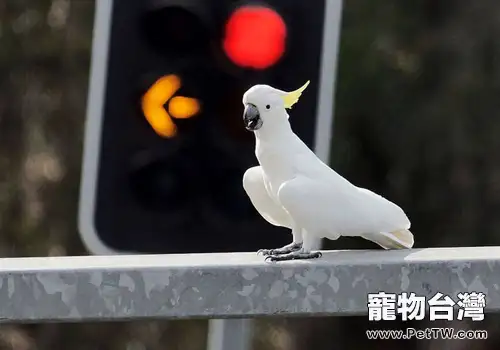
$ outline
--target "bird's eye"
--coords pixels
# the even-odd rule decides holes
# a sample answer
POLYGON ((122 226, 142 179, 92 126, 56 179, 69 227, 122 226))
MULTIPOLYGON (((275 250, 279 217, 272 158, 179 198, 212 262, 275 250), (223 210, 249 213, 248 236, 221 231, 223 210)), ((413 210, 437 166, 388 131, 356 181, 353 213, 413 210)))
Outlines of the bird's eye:
POLYGON ((268 110, 272 107, 268 104, 268 106, 267 104, 265 108, 268 110))

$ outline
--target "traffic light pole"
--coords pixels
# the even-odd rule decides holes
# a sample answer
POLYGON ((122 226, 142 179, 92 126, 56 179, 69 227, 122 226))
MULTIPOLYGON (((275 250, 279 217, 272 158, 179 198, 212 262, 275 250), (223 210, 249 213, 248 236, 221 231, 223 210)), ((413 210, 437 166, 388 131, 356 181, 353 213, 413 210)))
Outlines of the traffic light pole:
MULTIPOLYGON (((93 205, 89 205, 88 201, 94 202, 96 177, 98 165, 95 155, 99 153, 100 137, 100 127, 103 103, 106 72, 106 59, 109 42, 111 10, 113 1, 109 0, 100 0, 95 3, 100 10, 96 12, 92 58, 93 64, 93 72, 90 83, 89 104, 84 157, 85 170, 86 176, 83 176, 82 183, 83 202, 80 206, 79 225, 80 232, 87 232, 83 237, 85 244, 94 254, 103 255, 115 255, 119 253, 105 246, 99 239, 92 225, 93 219, 93 205), (98 35, 100 40, 95 40, 98 35)), ((319 93, 317 103, 318 109, 314 149, 319 158, 328 164, 332 132, 336 69, 342 7, 342 0, 325 0, 325 14, 321 62, 321 77, 319 83, 319 93)), ((209 321, 208 350, 250 350, 253 330, 253 321, 248 319, 218 319, 209 321)), ((317 241, 317 248, 321 248, 321 241, 317 241)))
MULTIPOLYGON (((335 92, 338 54, 338 50, 340 38, 342 9, 343 0, 325 0, 325 14, 323 36, 321 66, 321 78, 319 83, 318 106, 318 111, 315 134, 315 140, 314 151, 321 160, 328 164, 330 155, 330 150, 333 132, 333 120, 335 100, 334 98, 335 92)), ((209 320, 208 346, 208 350, 250 350, 251 348, 253 329, 253 320, 247 319, 228 319, 224 320, 209 320)), ((316 249, 320 249, 322 245, 321 239, 316 244, 316 249)))
POLYGON ((249 319, 217 319, 209 321, 208 342, 207 350, 251 350, 252 337, 253 333, 253 320, 249 319))

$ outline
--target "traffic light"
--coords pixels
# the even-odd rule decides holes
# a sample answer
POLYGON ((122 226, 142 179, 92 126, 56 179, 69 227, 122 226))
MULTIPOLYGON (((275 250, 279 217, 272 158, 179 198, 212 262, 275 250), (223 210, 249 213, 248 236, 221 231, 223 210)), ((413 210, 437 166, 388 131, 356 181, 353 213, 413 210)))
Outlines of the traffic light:
POLYGON ((172 253, 250 251, 283 245, 289 241, 289 230, 272 226, 262 219, 252 206, 242 187, 242 177, 245 170, 257 163, 254 153, 255 142, 253 134, 245 130, 242 119, 242 95, 252 85, 264 83, 286 90, 294 90, 310 79, 311 84, 291 113, 291 124, 296 133, 312 148, 328 148, 333 93, 321 94, 320 85, 334 82, 336 38, 328 39, 325 24, 327 0, 308 2, 296 0, 235 1, 229 0, 159 0, 125 1, 97 0, 80 203, 79 232, 90 251, 99 254, 114 252, 143 253, 172 253))

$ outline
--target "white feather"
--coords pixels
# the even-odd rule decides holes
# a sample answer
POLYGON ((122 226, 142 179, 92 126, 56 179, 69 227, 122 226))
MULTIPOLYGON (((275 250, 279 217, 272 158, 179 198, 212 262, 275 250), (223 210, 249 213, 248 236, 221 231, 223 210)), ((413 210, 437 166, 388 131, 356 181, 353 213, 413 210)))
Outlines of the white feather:
POLYGON ((291 129, 286 111, 280 103, 279 95, 283 92, 264 85, 252 87, 244 96, 243 102, 255 105, 259 110, 263 122, 262 127, 254 132, 256 137, 256 156, 261 166, 249 169, 245 174, 243 181, 245 189, 256 209, 270 224, 288 227, 298 227, 303 231, 304 250, 310 250, 310 242, 315 238, 337 239, 341 236, 358 236, 372 241, 387 249, 413 247, 413 236, 409 230, 410 222, 403 210, 395 204, 381 196, 369 190, 355 186, 319 159, 291 129), (270 109, 262 107, 270 105, 270 109))
POLYGON ((280 204, 274 201, 269 195, 265 186, 263 170, 261 166, 256 166, 248 169, 243 176, 243 186, 253 205, 265 220, 272 224, 272 225, 292 228, 292 222, 289 215, 280 204))

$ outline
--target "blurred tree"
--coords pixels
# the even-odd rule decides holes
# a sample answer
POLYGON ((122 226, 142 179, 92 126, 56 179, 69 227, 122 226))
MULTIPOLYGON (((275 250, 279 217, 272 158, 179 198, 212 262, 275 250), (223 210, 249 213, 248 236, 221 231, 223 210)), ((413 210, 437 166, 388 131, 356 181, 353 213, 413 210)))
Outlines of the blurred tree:
MULTIPOLYGON (((497 245, 500 239, 498 220, 499 188, 499 159, 496 155, 499 140, 500 120, 494 117, 497 111, 500 82, 499 48, 494 39, 500 31, 499 15, 500 3, 488 0, 474 3, 459 0, 403 2, 399 1, 367 2, 352 0, 345 5, 337 92, 335 130, 332 148, 332 164, 341 173, 358 185, 372 189, 401 205, 409 215, 416 238, 416 247, 497 245)), ((297 350, 307 346, 325 349, 348 349, 366 346, 373 348, 400 348, 403 343, 394 341, 367 341, 364 330, 374 328, 436 327, 437 323, 421 322, 386 322, 375 324, 368 322, 366 317, 346 318, 297 322, 297 327, 309 329, 297 344, 297 350), (325 348, 325 339, 330 340, 325 348)), ((403 344, 414 349, 488 349, 498 336, 498 315, 487 315, 487 322, 479 326, 456 321, 447 325, 459 328, 488 328, 491 341, 414 341, 403 344)), ((360 248, 375 248, 370 242, 341 239, 327 244, 331 249, 360 248)))
MULTIPOLYGON (((497 244, 500 239, 500 158, 495 155, 500 145, 500 119, 495 117, 500 105, 500 48, 496 39, 500 33, 500 3, 493 0, 473 2, 463 0, 375 1, 350 0, 345 2, 331 162, 337 170, 358 185, 371 188, 403 206, 412 220, 417 247, 481 245, 497 244)), ((76 213, 79 184, 83 124, 85 114, 94 2, 90 0, 0 0, 0 141, 0 256, 32 256, 86 254, 76 233, 76 213)), ((183 321, 179 322, 139 322, 127 323, 7 326, 0 327, 0 349, 30 350, 39 349, 175 349, 192 350, 205 348, 206 321, 183 321)), ((426 322, 368 324, 366 317, 264 320, 258 323, 254 348, 261 350, 282 349, 349 349, 367 345, 371 348, 398 349, 403 345, 395 341, 367 341, 363 330, 375 327, 436 327, 426 322)), ((458 327, 480 327, 489 329, 490 341, 414 341, 403 344, 414 349, 492 349, 499 338, 499 317, 487 314, 487 322, 481 325, 453 324, 458 327)), ((327 244, 328 248, 377 248, 370 243, 360 240, 341 239, 327 244)))
MULTIPOLYGON (((76 217, 79 187, 83 129, 85 115, 94 7, 94 2, 85 0, 9 0, 0 2, 0 137, 3 146, 0 153, 0 256, 86 255, 76 230, 76 217)), ((159 323, 84 324, 13 326, 0 328, 0 349, 25 350, 42 349, 164 349, 166 344, 169 348, 204 349, 206 328, 205 322, 159 323)))

